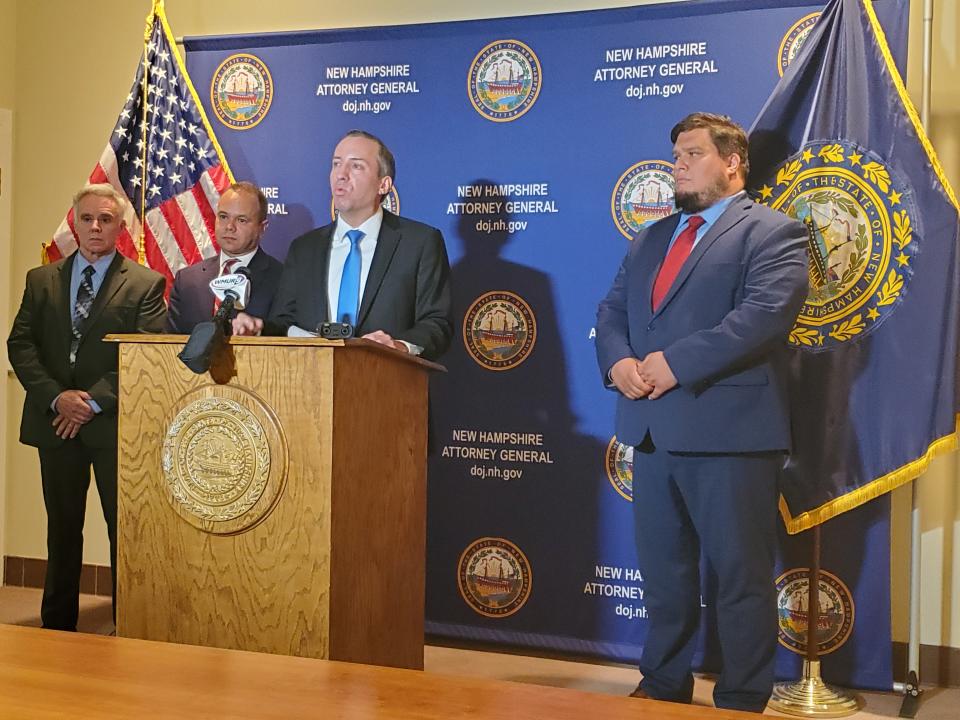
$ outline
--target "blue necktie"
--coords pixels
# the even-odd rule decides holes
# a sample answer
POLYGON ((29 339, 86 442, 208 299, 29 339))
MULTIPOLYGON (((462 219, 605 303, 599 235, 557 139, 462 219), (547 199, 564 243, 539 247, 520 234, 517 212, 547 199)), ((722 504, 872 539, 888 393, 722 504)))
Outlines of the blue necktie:
POLYGON ((362 231, 354 229, 347 232, 346 237, 351 241, 351 247, 343 268, 338 298, 337 321, 346 322, 356 326, 359 307, 360 286, 362 258, 359 243, 364 236, 362 231))

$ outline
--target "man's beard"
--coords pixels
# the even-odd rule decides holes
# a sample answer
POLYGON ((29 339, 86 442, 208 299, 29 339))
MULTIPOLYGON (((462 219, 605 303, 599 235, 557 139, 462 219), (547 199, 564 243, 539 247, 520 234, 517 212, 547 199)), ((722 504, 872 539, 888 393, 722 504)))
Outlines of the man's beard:
POLYGON ((675 197, 675 206, 684 213, 691 214, 699 213, 715 204, 715 203, 729 194, 729 183, 725 177, 718 177, 710 186, 700 192, 676 192, 675 197))

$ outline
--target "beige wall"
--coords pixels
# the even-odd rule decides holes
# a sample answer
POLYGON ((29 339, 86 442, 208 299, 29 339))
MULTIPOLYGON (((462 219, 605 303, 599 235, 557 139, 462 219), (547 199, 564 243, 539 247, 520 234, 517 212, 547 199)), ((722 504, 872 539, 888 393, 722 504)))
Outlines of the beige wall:
MULTIPOLYGON (((917 484, 922 534, 921 642, 925 644, 960 647, 960 492, 960 456, 955 453, 937 459, 917 484)), ((960 68, 957 45, 960 40, 960 0, 935 0, 932 49, 933 55, 930 130, 930 137, 955 192, 960 192, 960 87, 956 81, 960 68)), ((892 544, 892 606, 894 638, 903 641, 908 635, 910 516, 912 487, 907 486, 893 493, 892 544)), ((908 70, 908 88, 919 110, 921 94, 923 1, 913 0, 911 4, 910 59, 908 70)))
POLYGON ((15 32, 16 20, 16 0, 0 0, 0 108, 12 109, 14 105, 15 87, 15 58, 16 40, 15 32))
MULTIPOLYGON (((9 296, 0 299, 18 305, 25 271, 38 262, 39 243, 47 238, 61 220, 71 193, 84 181, 101 150, 131 82, 145 16, 149 8, 148 0, 49 0, 38 2, 0 0, 0 106, 13 106, 16 112, 15 157, 32 159, 18 167, 14 202, 13 247, 4 246, 0 218, 0 281, 5 281, 9 296)), ((642 0, 492 0, 479 4, 453 3, 440 0, 410 0, 400 3, 377 0, 339 5, 303 0, 265 3, 260 0, 167 0, 169 24, 178 36, 411 23, 647 4, 642 0)), ((956 489, 960 473, 955 456, 942 459, 920 484, 923 513, 924 643, 960 647, 960 514, 956 489)), ((6 476, 0 478, 0 491, 6 481, 6 513, 0 513, 0 548, 5 540, 7 554, 44 558, 44 518, 35 450, 18 445, 16 436, 22 393, 15 379, 8 378, 6 386, 6 476)), ((960 187, 960 90, 955 82, 959 70, 956 46, 960 37, 959 0, 937 0, 932 136, 951 181, 960 187)), ((895 638, 906 638, 906 547, 909 525, 909 489, 895 493, 893 586, 895 638)), ((94 495, 91 491, 85 557, 88 562, 107 564, 105 534, 94 495)), ((908 86, 919 103, 922 1, 911 2, 911 52, 908 86)))
MULTIPOLYGON (((16 0, 0 0, 0 281, 9 282, 11 243, 11 229, 13 174, 12 138, 13 110, 15 106, 16 0)), ((0 407, 0 558, 5 554, 6 500, 6 475, 1 470, 6 467, 6 425, 7 389, 6 372, 8 367, 5 345, 0 350, 0 407)), ((9 327, 7 294, 0 292, 0 329, 9 327)))

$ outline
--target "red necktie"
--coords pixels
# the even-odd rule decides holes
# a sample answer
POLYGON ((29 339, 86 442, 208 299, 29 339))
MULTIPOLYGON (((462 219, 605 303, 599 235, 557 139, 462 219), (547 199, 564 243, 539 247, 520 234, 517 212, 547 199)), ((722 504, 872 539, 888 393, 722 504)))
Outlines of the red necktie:
POLYGON ((656 311, 668 292, 684 263, 689 256, 695 242, 697 231, 705 221, 698 215, 693 215, 688 219, 686 228, 679 234, 666 256, 655 280, 651 298, 652 309, 656 311))
MULTIPOLYGON (((234 268, 239 264, 239 260, 235 258, 230 258, 223 265, 220 275, 221 277, 232 273, 234 268)), ((218 312, 221 302, 215 295, 214 302, 214 313, 218 312)))

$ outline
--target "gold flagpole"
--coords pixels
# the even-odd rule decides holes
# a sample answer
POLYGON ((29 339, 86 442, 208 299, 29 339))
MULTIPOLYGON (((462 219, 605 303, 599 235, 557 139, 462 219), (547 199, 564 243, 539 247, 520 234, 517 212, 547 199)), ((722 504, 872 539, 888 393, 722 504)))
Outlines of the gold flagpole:
POLYGON ((146 188, 148 171, 149 139, 148 108, 149 98, 148 91, 148 79, 150 63, 148 58, 149 44, 157 11, 162 8, 163 0, 153 0, 151 10, 146 19, 144 35, 143 70, 143 79, 141 87, 141 92, 143 108, 142 119, 142 135, 141 139, 143 143, 141 177, 141 204, 139 217, 140 223, 140 229, 137 247, 139 264, 146 266, 145 243, 146 188))
POLYGON ((819 596, 821 541, 821 527, 818 523, 812 530, 813 538, 812 560, 808 575, 807 627, 807 647, 801 680, 791 683, 779 683, 775 686, 768 707, 786 714, 806 717, 833 718, 851 715, 863 707, 863 700, 858 695, 850 695, 823 682, 820 671, 818 628, 820 615, 819 596))

